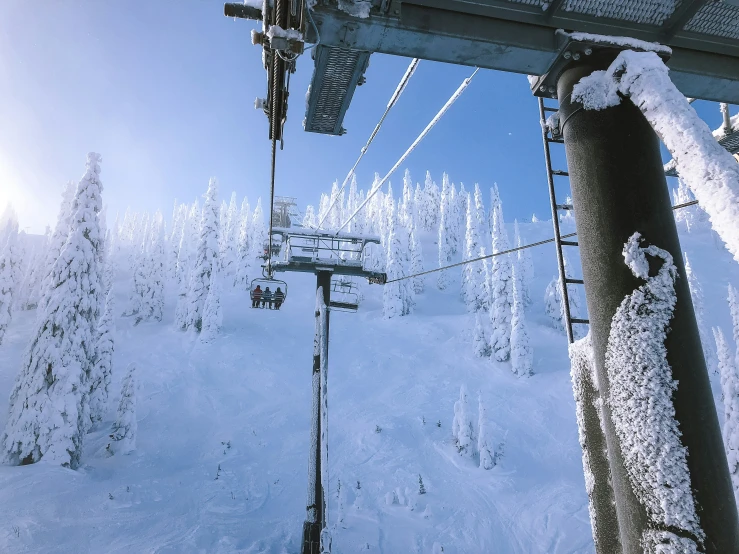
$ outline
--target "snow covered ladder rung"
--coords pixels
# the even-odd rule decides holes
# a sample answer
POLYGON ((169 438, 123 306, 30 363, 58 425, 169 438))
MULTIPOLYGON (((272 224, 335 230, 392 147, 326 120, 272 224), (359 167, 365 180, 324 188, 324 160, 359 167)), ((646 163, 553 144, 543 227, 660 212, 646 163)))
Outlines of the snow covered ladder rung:
POLYGON ((589 326, 589 320, 586 319, 572 318, 570 320, 571 323, 576 324, 588 324, 589 326))
POLYGON ((573 210, 573 205, 571 204, 557 204, 557 206, 556 206, 558 210, 565 210, 569 211, 573 210))
POLYGON ((569 241, 563 240, 559 243, 564 246, 569 246, 578 247, 579 245, 580 244, 576 241, 569 241))
POLYGON ((578 279, 566 278, 563 280, 568 284, 579 284, 584 285, 584 281, 582 279, 578 279))
POLYGON ((568 171, 560 170, 552 170, 552 174, 558 176, 569 176, 569 175, 568 171))

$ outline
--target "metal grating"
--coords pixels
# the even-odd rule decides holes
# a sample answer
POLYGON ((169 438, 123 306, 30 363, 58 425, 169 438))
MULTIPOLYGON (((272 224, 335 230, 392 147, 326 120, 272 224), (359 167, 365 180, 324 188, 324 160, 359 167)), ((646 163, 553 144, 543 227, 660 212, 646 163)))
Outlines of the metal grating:
POLYGON ((739 6, 735 6, 721 1, 715 1, 705 4, 685 27, 686 31, 701 33, 732 39, 739 39, 739 6))
POLYGON ((307 111, 304 126, 306 131, 334 135, 343 135, 343 120, 352 98, 356 87, 368 65, 370 53, 368 52, 319 45, 315 50, 315 67, 307 102, 307 111))
POLYGON ((719 143, 732 154, 735 154, 739 153, 739 128, 731 133, 725 136, 719 140, 719 143))
POLYGON ((629 0, 625 1, 603 0, 566 0, 563 6, 564 11, 643 24, 659 26, 665 23, 680 4, 680 0, 629 0))
POLYGON ((506 0, 513 3, 537 6, 542 6, 542 9, 546 9, 551 2, 550 0, 506 0))

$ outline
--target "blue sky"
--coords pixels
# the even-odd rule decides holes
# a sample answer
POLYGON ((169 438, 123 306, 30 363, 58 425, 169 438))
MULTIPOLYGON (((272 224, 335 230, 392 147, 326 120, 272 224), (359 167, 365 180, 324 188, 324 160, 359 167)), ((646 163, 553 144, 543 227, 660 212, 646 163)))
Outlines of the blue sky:
MULTIPOLYGON (((223 18, 221 0, 130 0, 124 1, 64 0, 33 5, 21 0, 3 0, 0 6, 0 205, 11 199, 19 213, 22 227, 37 233, 54 220, 63 182, 81 177, 86 153, 94 149, 103 155, 104 200, 111 211, 162 209, 168 217, 174 198, 190 202, 204 192, 210 175, 220 179, 222 198, 235 191, 241 196, 268 198, 269 146, 266 117, 253 108, 254 97, 266 95, 260 49, 251 45, 249 31, 256 23, 223 18)), ((439 183, 445 170, 455 183, 500 185, 507 219, 529 219, 533 211, 543 218, 549 213, 537 108, 524 76, 484 70, 477 75, 468 90, 406 162, 415 181, 423 181, 427 169, 439 183)), ((365 85, 358 89, 344 124, 349 133, 343 137, 327 137, 303 132, 304 96, 313 66, 308 55, 299 60, 297 74, 293 77, 284 151, 278 153, 277 194, 296 196, 302 206, 311 203, 337 179, 342 180, 369 135, 410 60, 373 54, 365 85)), ((423 61, 357 172, 361 187, 369 188, 375 171, 384 175, 472 69, 423 61)), ((698 103, 699 113, 715 128, 721 123, 716 104, 698 103)), ((392 180, 396 196, 403 178, 400 171, 392 180)))

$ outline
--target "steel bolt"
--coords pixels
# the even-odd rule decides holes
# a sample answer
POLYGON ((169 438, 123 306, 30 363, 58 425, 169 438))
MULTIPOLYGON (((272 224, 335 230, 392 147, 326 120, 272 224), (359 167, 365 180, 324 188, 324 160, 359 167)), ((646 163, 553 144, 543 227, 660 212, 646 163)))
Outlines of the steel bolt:
POLYGON ((586 48, 584 52, 584 53, 586 56, 590 56, 592 53, 592 49, 590 48, 586 48))
POLYGON ((575 61, 579 60, 581 56, 580 57, 580 53, 576 52, 575 52, 572 57, 575 61))
POLYGON ((563 56, 564 58, 569 60, 572 57, 572 53, 570 51, 566 51, 563 56))

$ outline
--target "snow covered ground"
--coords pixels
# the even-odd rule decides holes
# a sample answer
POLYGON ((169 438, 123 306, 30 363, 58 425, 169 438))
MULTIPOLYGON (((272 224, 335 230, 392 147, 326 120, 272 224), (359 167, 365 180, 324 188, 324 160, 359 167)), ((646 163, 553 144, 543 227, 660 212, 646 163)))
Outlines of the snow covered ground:
MULTIPOLYGON (((553 329, 544 311, 543 292, 556 271, 552 244, 533 250, 536 276, 527 315, 534 352, 534 376, 515 378, 508 365, 474 357, 470 334, 474 321, 460 300, 457 269, 451 287, 440 293, 430 275, 412 316, 383 320, 380 287, 364 285, 365 300, 357 314, 332 313, 329 367, 329 525, 333 528, 333 552, 444 553, 569 553, 593 552, 564 333, 553 329), (458 455, 451 438, 453 407, 463 383, 468 389, 473 422, 477 420, 477 398, 481 395, 500 451, 497 466, 485 472, 475 460, 458 455), (427 492, 419 496, 419 474, 427 492)), ((246 293, 226 292, 222 335, 207 345, 173 328, 175 292, 169 288, 163 322, 133 326, 130 318, 118 318, 113 387, 117 393, 128 362, 138 363, 138 449, 129 456, 106 457, 103 452, 117 402, 114 396, 106 422, 87 437, 83 466, 78 472, 42 463, 21 467, 0 466, 0 552, 183 552, 299 553, 306 497, 315 288, 313 276, 288 274, 289 296, 281 311, 252 310, 246 293)), ((725 284, 739 285, 739 268, 713 232, 701 229, 681 238, 705 295, 706 323, 731 334, 725 284)), ((17 312, 0 349, 0 427, 6 423, 8 397, 32 328, 35 312, 17 312)), ((521 225, 525 243, 551 237, 549 221, 521 225)), ((118 306, 126 306, 130 276, 121 270, 115 288, 118 306)), ((426 267, 432 267, 436 254, 433 235, 423 236, 426 267)), ((713 377, 717 402, 720 397, 718 377, 713 377)))

